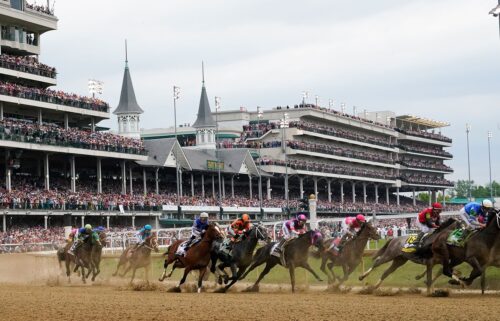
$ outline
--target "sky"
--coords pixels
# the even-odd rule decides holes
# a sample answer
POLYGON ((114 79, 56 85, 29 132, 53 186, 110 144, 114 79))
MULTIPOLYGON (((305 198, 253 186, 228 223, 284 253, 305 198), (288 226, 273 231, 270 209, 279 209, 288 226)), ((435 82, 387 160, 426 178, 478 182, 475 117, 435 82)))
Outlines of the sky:
MULTIPOLYGON (((92 78, 104 81, 103 97, 114 109, 118 104, 124 66, 124 39, 128 40, 129 65, 138 102, 145 112, 141 119, 141 128, 173 127, 172 86, 180 86, 182 91, 178 106, 178 123, 193 123, 196 117, 201 87, 201 60, 205 62, 206 85, 210 101, 215 96, 221 97, 222 110, 233 110, 242 107, 255 111, 257 105, 269 108, 281 105, 292 105, 301 102, 303 91, 309 91, 310 101, 317 95, 322 106, 332 99, 337 110, 343 101, 350 111, 354 105, 360 111, 392 110, 398 114, 411 114, 451 123, 442 132, 453 139, 453 161, 448 162, 456 171, 449 179, 467 179, 466 123, 470 124, 471 177, 475 182, 483 184, 489 181, 487 132, 492 130, 493 136, 491 143, 493 179, 500 180, 500 91, 500 42, 498 20, 487 14, 498 3, 493 0, 380 0, 346 1, 334 0, 282 1, 160 0, 144 1, 60 0, 55 2, 55 14, 59 19, 58 30, 42 35, 40 61, 58 68, 58 89, 88 95, 87 81, 92 78)), ((116 129, 116 117, 100 124, 116 129)))

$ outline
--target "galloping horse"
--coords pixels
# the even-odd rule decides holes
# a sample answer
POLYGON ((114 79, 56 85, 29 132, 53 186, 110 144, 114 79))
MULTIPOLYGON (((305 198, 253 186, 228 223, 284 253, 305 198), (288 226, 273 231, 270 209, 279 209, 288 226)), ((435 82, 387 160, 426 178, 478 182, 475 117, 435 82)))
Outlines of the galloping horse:
MULTIPOLYGON (((496 212, 492 212, 489 216, 488 221, 488 225, 483 229, 472 235, 466 242, 464 247, 460 247, 447 244, 446 238, 440 237, 432 246, 433 255, 443 264, 443 274, 449 277, 453 277, 453 268, 465 261, 473 268, 468 278, 460 278, 461 282, 468 286, 478 277, 482 275, 486 267, 492 260, 491 256, 493 252, 494 246, 497 243, 500 236, 500 213, 496 212)), ((484 283, 482 287, 484 292, 484 283)))
POLYGON ((220 239, 223 235, 217 223, 210 223, 201 241, 190 247, 184 256, 180 257, 175 254, 180 244, 184 242, 183 240, 179 240, 171 245, 165 254, 167 257, 164 263, 164 271, 159 280, 162 281, 167 277, 171 276, 175 268, 184 268, 184 274, 178 286, 171 289, 172 292, 179 292, 181 291, 180 287, 185 281, 190 271, 195 270, 199 270, 198 291, 200 294, 204 275, 210 260, 210 255, 212 244, 216 239, 220 239), (169 275, 166 274, 168 265, 174 263, 171 271, 169 275))
POLYGON ((107 245, 106 244, 106 240, 107 236, 105 232, 103 231, 99 231, 98 233, 97 231, 99 238, 99 243, 94 244, 92 248, 91 256, 91 260, 92 268, 93 272, 92 281, 95 281, 96 276, 100 273, 100 265, 102 252, 102 248, 107 245))
POLYGON ((214 273, 218 272, 219 283, 222 283, 222 273, 224 275, 226 286, 218 290, 217 292, 226 292, 243 274, 252 262, 253 253, 259 240, 268 241, 269 239, 266 227, 262 225, 255 225, 245 233, 243 239, 239 242, 233 245, 232 256, 228 258, 227 254, 220 252, 220 242, 214 242, 215 249, 212 251, 211 258, 212 263, 211 268, 211 272, 214 273), (230 279, 224 270, 226 267, 230 267, 232 272, 232 276, 230 279), (217 260, 223 261, 217 267, 217 260), (229 284, 226 283, 230 280, 229 284))
MULTIPOLYGON (((84 240, 82 244, 75 249, 74 254, 75 269, 72 271, 77 272, 78 268, 81 268, 81 272, 82 282, 86 284, 86 279, 90 274, 93 270, 92 258, 93 241, 93 237, 89 236, 84 240), (88 270, 88 274, 84 273, 86 268, 88 270)), ((68 268, 69 270, 70 261, 66 259, 67 274, 69 278, 69 273, 68 268)))
POLYGON ((128 272, 131 268, 133 270, 131 279, 129 283, 132 283, 135 277, 136 270, 139 268, 145 268, 145 273, 146 281, 149 282, 149 274, 151 266, 151 251, 159 252, 158 245, 157 233, 153 232, 150 236, 145 239, 144 244, 136 247, 136 245, 129 246, 121 255, 116 270, 112 276, 117 276, 119 270, 122 265, 125 267, 125 271, 121 275, 123 278, 128 272))
MULTIPOLYGON (((370 239, 377 240, 381 238, 371 223, 368 222, 363 224, 361 228, 354 238, 346 242, 345 246, 337 256, 331 251, 321 252, 322 263, 321 264, 321 270, 327 275, 329 283, 335 282, 335 274, 333 270, 334 265, 342 266, 344 275, 342 279, 339 278, 339 285, 346 281, 351 273, 354 271, 361 261, 367 243, 370 239), (325 267, 328 260, 332 261, 328 265, 328 271, 325 267)), ((324 242, 324 246, 325 248, 331 245, 335 240, 331 239, 324 242)))
MULTIPOLYGON (((360 282, 367 277, 375 268, 385 263, 393 261, 392 263, 384 272, 375 286, 376 289, 382 284, 383 280, 404 264, 409 261, 427 266, 427 270, 432 270, 432 266, 438 262, 433 260, 431 247, 433 242, 441 235, 447 235, 460 224, 458 221, 452 218, 451 218, 446 221, 433 233, 429 236, 425 238, 420 250, 415 253, 405 253, 402 250, 409 236, 403 236, 389 240, 375 255, 372 267, 367 270, 364 274, 359 277, 360 282)), ((432 276, 427 273, 427 289, 429 293, 432 282, 432 276)))
MULTIPOLYGON (((322 281, 308 263, 308 251, 311 246, 316 246, 320 252, 323 250, 323 239, 322 234, 318 231, 311 230, 290 241, 286 246, 284 254, 285 256, 286 268, 288 268, 291 280, 292 292, 295 292, 295 267, 302 267, 311 273, 318 281, 322 281)), ((253 263, 240 279, 241 280, 245 278, 249 273, 257 267, 265 263, 266 265, 253 286, 248 289, 250 291, 258 291, 258 285, 265 275, 274 267, 279 264, 282 265, 280 258, 277 257, 271 254, 272 251, 277 242, 272 242, 257 250, 257 251, 253 258, 253 263)))

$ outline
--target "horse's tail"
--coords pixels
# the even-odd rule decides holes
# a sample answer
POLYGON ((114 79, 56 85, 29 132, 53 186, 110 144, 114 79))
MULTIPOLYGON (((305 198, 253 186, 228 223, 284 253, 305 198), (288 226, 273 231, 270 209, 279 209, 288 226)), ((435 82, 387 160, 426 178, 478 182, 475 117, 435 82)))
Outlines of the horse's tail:
POLYGON ((387 241, 384 246, 375 253, 372 258, 374 260, 380 256, 384 254, 392 240, 391 238, 391 240, 387 241))

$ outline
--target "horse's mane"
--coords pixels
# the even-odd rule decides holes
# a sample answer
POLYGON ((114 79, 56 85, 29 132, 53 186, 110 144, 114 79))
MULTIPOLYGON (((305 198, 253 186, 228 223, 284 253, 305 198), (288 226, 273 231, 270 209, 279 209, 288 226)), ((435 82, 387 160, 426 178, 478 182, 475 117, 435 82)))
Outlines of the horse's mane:
POLYGON ((434 233, 439 232, 447 228, 453 224, 453 223, 457 222, 457 220, 453 218, 450 218, 447 220, 436 229, 434 233))

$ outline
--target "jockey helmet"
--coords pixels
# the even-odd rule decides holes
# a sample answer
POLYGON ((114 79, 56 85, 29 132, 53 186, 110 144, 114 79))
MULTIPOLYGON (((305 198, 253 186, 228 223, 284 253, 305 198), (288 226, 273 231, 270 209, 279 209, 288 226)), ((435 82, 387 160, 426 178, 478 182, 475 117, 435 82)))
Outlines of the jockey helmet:
POLYGON ((360 222, 364 222, 362 223, 366 222, 366 219, 364 215, 360 214, 359 213, 356 217, 356 220, 360 222))
POLYGON ((442 208, 443 208, 441 203, 435 202, 437 203, 433 203, 432 205, 432 209, 438 210, 442 210, 442 208))
POLYGON ((200 218, 208 218, 209 217, 207 212, 203 212, 200 214, 200 218))
POLYGON ((90 224, 86 224, 84 227, 85 229, 89 231, 90 230, 92 230, 92 226, 90 224))
POLYGON ((245 223, 250 221, 250 218, 248 214, 243 214, 242 217, 242 221, 245 223))
POLYGON ((307 219, 306 215, 302 214, 299 214, 297 218, 299 222, 300 221, 305 222, 307 221, 307 219))
POLYGON ((493 204, 491 200, 487 199, 484 199, 482 202, 482 207, 486 208, 490 209, 488 208, 493 208, 493 204))
POLYGON ((152 226, 148 224, 147 223, 144 227, 144 229, 149 231, 152 230, 152 226))

